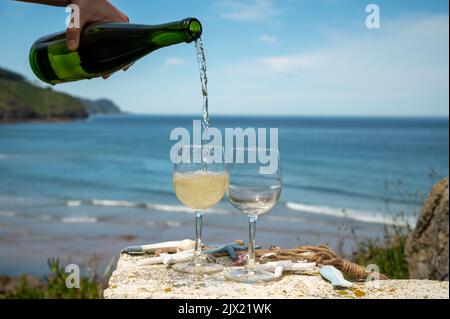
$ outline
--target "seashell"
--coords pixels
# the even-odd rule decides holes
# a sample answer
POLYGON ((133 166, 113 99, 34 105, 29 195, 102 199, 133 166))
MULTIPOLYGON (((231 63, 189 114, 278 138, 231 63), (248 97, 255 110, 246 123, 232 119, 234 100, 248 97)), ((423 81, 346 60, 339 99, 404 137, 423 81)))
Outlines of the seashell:
POLYGON ((312 270, 317 265, 314 263, 303 262, 281 261, 277 261, 275 262, 271 262, 257 265, 257 269, 262 270, 274 272, 278 267, 282 267, 284 272, 285 271, 289 271, 302 272, 312 270))
POLYGON ((168 265, 186 262, 192 260, 192 259, 194 255, 194 251, 188 251, 186 252, 182 252, 174 254, 163 254, 163 264, 168 265))
POLYGON ((265 254, 260 257, 260 261, 262 261, 267 258, 274 256, 278 256, 277 255, 276 253, 267 253, 265 254))
POLYGON ((248 259, 248 254, 242 254, 238 256, 234 261, 234 265, 236 266, 240 266, 244 264, 245 264, 248 259))
POLYGON ((337 289, 342 288, 349 288, 353 286, 353 284, 345 279, 341 271, 334 267, 335 266, 326 265, 321 267, 320 272, 321 276, 330 282, 333 286, 333 288, 337 289))
POLYGON ((274 277, 276 278, 280 278, 282 275, 284 270, 283 266, 277 266, 274 271, 274 277))
POLYGON ((180 263, 188 261, 192 259, 194 255, 194 250, 189 250, 191 251, 185 251, 173 254, 162 254, 158 257, 148 258, 138 261, 138 266, 147 266, 161 264, 169 265, 171 264, 180 263))
POLYGON ((154 253, 157 251, 161 251, 174 249, 178 252, 187 251, 193 249, 195 246, 195 242, 189 239, 187 239, 180 241, 172 241, 153 244, 149 245, 133 246, 125 247, 120 253, 133 254, 154 253))

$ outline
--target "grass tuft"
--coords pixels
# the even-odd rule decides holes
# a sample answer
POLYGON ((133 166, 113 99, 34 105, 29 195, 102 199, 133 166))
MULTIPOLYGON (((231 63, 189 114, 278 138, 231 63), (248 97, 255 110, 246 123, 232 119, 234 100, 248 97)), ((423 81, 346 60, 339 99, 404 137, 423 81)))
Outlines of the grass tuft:
POLYGON ((68 288, 66 282, 71 281, 70 274, 65 272, 66 267, 60 263, 59 259, 49 258, 48 263, 50 274, 40 279, 25 276, 21 277, 19 283, 10 291, 0 295, 0 299, 99 299, 103 298, 103 292, 106 287, 108 280, 110 274, 101 277, 96 274, 94 268, 90 268, 87 274, 80 276, 80 284, 79 288, 68 288))

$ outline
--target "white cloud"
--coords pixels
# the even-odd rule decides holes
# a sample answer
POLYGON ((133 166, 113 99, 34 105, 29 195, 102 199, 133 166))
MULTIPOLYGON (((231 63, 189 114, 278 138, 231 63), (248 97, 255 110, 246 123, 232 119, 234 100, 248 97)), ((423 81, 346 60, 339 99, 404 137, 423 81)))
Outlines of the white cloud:
POLYGON ((306 70, 314 68, 320 64, 321 57, 318 55, 288 55, 284 56, 278 56, 263 58, 259 59, 259 62, 264 66, 268 68, 272 71, 278 73, 295 73, 301 70, 306 70))
POLYGON ((169 66, 176 66, 185 64, 185 60, 178 58, 167 58, 166 61, 166 65, 169 66))
POLYGON ((225 12, 221 14, 222 18, 235 21, 246 22, 260 21, 265 20, 272 19, 282 14, 278 8, 276 8, 272 0, 243 0, 239 1, 231 0, 225 0, 220 3, 225 12))
POLYGON ((282 108, 275 108, 278 113, 325 114, 330 115, 339 114, 368 115, 372 114, 385 115, 448 115, 449 56, 449 15, 430 15, 418 17, 406 17, 395 20, 385 20, 380 30, 364 30, 358 33, 338 32, 332 31, 325 46, 307 51, 291 54, 249 58, 224 66, 221 72, 219 87, 228 87, 226 94, 216 99, 222 100, 224 105, 234 105, 230 113, 245 109, 251 112, 249 106, 256 105, 259 113, 266 109, 274 111, 275 106, 282 105, 282 108))
POLYGON ((274 44, 278 43, 278 38, 275 36, 269 35, 267 34, 263 34, 259 36, 259 40, 261 43, 270 44, 274 44))

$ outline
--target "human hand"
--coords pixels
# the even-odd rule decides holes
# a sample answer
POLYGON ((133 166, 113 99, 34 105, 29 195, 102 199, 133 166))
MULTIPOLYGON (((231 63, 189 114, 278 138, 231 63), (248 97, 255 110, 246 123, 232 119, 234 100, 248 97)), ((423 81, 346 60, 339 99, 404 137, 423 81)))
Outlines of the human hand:
POLYGON ((79 28, 70 25, 66 32, 68 50, 74 51, 78 49, 80 42, 81 33, 85 27, 97 23, 116 22, 127 23, 129 22, 129 18, 107 0, 71 0, 70 3, 78 6, 80 15, 79 20, 80 23, 79 28))
MULTIPOLYGON (((70 51, 75 51, 79 48, 81 35, 84 29, 90 25, 98 23, 116 22, 125 23, 129 23, 129 18, 107 0, 16 0, 18 1, 43 4, 47 5, 64 7, 72 4, 78 6, 79 10, 79 26, 75 25, 72 20, 72 25, 67 28, 66 32, 67 46, 70 51)), ((112 74, 104 74, 102 78, 106 79, 112 74)), ((123 70, 125 71, 132 65, 128 65, 123 70)))
MULTIPOLYGON (((80 23, 79 28, 73 27, 69 27, 66 32, 67 46, 69 50, 76 51, 79 47, 81 35, 84 28, 96 23, 116 22, 127 23, 129 22, 129 18, 107 0, 70 0, 71 4, 75 4, 79 7, 80 19, 80 23)), ((111 74, 104 74, 103 77, 105 79, 109 78, 111 74)), ((125 72, 131 65, 124 68, 125 72)))

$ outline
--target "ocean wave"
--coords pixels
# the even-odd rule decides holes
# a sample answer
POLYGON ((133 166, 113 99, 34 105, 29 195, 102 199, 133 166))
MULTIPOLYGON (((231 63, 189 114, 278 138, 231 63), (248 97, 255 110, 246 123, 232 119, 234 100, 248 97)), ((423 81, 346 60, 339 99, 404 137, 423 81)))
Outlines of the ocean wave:
POLYGON ((145 220, 140 221, 142 220, 138 221, 139 224, 144 224, 144 225, 149 227, 168 228, 176 228, 181 227, 185 224, 181 223, 183 222, 171 220, 163 221, 145 220))
POLYGON ((183 224, 181 222, 177 221, 169 221, 171 220, 167 221, 166 220, 165 224, 167 227, 171 227, 176 228, 183 226, 183 224))
POLYGON ((142 222, 147 226, 152 227, 153 227, 157 225, 158 224, 154 221, 150 220, 151 221, 146 220, 142 222))
POLYGON ((341 218, 347 218, 352 220, 366 223, 370 223, 390 225, 404 226, 409 225, 414 226, 416 221, 415 218, 406 218, 406 220, 397 220, 392 217, 383 215, 379 213, 368 211, 359 211, 323 206, 308 205, 299 203, 291 202, 287 202, 286 205, 287 208, 295 211, 299 211, 305 213, 330 216, 341 218))
MULTIPOLYGON (((176 205, 154 204, 146 204, 146 208, 149 209, 161 211, 173 212, 188 213, 195 213, 195 210, 185 206, 180 205, 176 205)), ((231 212, 225 209, 215 208, 211 208, 207 210, 207 214, 227 215, 231 214, 229 213, 231 212)))
POLYGON ((83 203, 82 201, 78 201, 72 200, 74 201, 66 201, 66 206, 71 207, 78 207, 82 205, 83 203))
POLYGON ((65 217, 61 218, 61 222, 63 223, 70 224, 80 224, 93 223, 97 223, 98 219, 96 217, 82 216, 68 216, 70 217, 65 217))
MULTIPOLYGON (((373 200, 382 201, 386 200, 386 197, 373 195, 374 194, 369 194, 361 192, 351 191, 335 188, 330 187, 314 186, 306 186, 298 185, 290 183, 285 183, 284 187, 297 189, 301 190, 310 191, 321 193, 325 193, 329 194, 340 195, 364 199, 369 199, 373 200)), ((405 199, 393 197, 388 199, 390 202, 399 204, 418 205, 422 205, 423 203, 422 201, 411 198, 405 199)))
POLYGON ((104 200, 94 199, 89 202, 94 206, 107 207, 121 207, 128 208, 139 207, 141 206, 137 203, 123 200, 104 200))
POLYGON ((266 219, 279 222, 287 222, 292 223, 290 222, 297 223, 305 223, 307 222, 306 219, 297 217, 282 216, 276 215, 270 215, 263 217, 266 219))
POLYGON ((153 204, 145 204, 145 208, 150 209, 161 211, 174 212, 189 213, 193 213, 196 211, 188 207, 179 205, 173 205, 153 204))
POLYGON ((0 160, 4 160, 10 157, 9 156, 9 155, 4 154, 0 154, 0 160))
POLYGON ((0 211, 0 216, 3 217, 13 217, 17 214, 15 212, 9 211, 0 211))
MULTIPOLYGON (((152 210, 162 211, 166 212, 187 213, 195 213, 195 210, 185 206, 181 205, 173 205, 153 203, 141 203, 123 200, 106 200, 94 199, 86 203, 94 206, 105 207, 128 208, 142 208, 152 210)), ((225 209, 216 208, 212 208, 207 210, 208 214, 227 215, 231 212, 225 209)))

